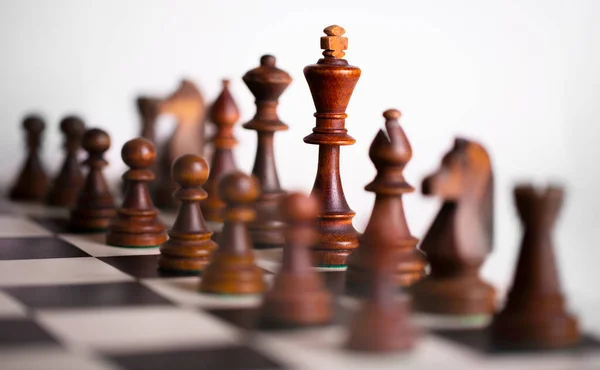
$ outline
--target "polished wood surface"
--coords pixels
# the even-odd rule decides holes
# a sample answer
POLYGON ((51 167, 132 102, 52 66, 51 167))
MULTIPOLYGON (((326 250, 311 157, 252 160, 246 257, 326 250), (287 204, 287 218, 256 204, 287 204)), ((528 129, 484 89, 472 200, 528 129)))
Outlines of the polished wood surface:
POLYGON ((160 246, 160 255, 158 261, 159 268, 164 271, 173 271, 181 274, 192 275, 197 275, 209 262, 213 252, 218 246, 211 238, 213 232, 207 228, 200 206, 200 202, 206 199, 207 195, 202 186, 206 181, 209 175, 208 163, 201 157, 193 154, 187 154, 176 159, 172 167, 172 175, 175 182, 180 187, 174 195, 181 203, 174 225, 168 231, 169 239, 160 246))
POLYGON ((492 250, 493 244, 493 176, 490 158, 483 146, 473 141, 459 138, 454 141, 454 147, 444 156, 440 168, 433 174, 423 180, 422 190, 425 195, 434 195, 442 199, 444 203, 428 231, 420 247, 426 255, 431 267, 430 275, 413 286, 412 291, 416 309, 433 313, 459 315, 490 314, 495 310, 495 289, 479 277, 479 270, 485 259, 492 250))
POLYGON ((573 346, 581 340, 577 319, 566 310, 566 301, 561 291, 558 271, 553 249, 552 233, 564 198, 564 190, 558 186, 550 186, 546 188, 537 188, 531 185, 520 185, 514 188, 514 196, 519 216, 524 229, 519 256, 513 283, 504 307, 494 318, 491 325, 492 339, 497 346, 516 348, 556 348, 573 346))
POLYGON ((317 172, 312 192, 322 205, 318 221, 319 240, 313 250, 314 263, 319 266, 344 266, 348 255, 358 246, 358 234, 351 223, 355 213, 348 205, 343 192, 339 166, 341 145, 352 145, 356 140, 348 135, 345 127, 346 109, 355 86, 361 74, 361 69, 350 65, 343 57, 347 46, 347 38, 343 37, 345 30, 338 26, 329 26, 324 31, 326 36, 321 37, 321 48, 324 49, 323 56, 317 63, 304 67, 304 74, 310 89, 316 110, 316 126, 311 134, 304 138, 305 143, 319 145, 317 172))
POLYGON ((409 286, 424 276, 427 262, 422 252, 415 248, 419 240, 411 235, 406 220, 402 196, 415 190, 405 180, 403 174, 404 168, 412 156, 412 148, 402 128, 398 122, 402 112, 391 108, 383 113, 385 120, 385 130, 379 130, 370 147, 369 155, 377 170, 377 174, 374 180, 365 186, 365 190, 376 193, 376 198, 372 212, 364 233, 359 237, 359 246, 348 258, 347 283, 349 288, 359 294, 367 292, 370 282, 379 266, 374 262, 382 260, 375 258, 374 254, 383 253, 381 249, 391 249, 390 253, 396 254, 398 263, 393 272, 393 278, 396 285, 400 287, 409 286))
POLYGON ((22 125, 26 135, 27 156, 25 162, 9 192, 9 198, 18 201, 39 201, 43 200, 48 189, 49 180, 43 165, 40 159, 40 154, 42 135, 45 128, 45 123, 41 117, 34 115, 28 115, 24 120, 22 125))
POLYGON ((243 80, 254 96, 257 109, 255 116, 248 122, 243 125, 244 128, 257 131, 257 148, 254 166, 252 172, 258 179, 261 185, 261 194, 255 204, 257 215, 256 220, 248 225, 254 248, 269 248, 280 247, 285 244, 284 233, 284 227, 279 210, 279 204, 285 193, 281 188, 275 162, 275 155, 273 146, 274 134, 278 131, 287 130, 288 126, 279 120, 277 113, 278 99, 292 81, 289 74, 276 67, 276 60, 274 56, 268 55, 262 55, 260 62, 260 66, 249 71, 243 76, 243 80))

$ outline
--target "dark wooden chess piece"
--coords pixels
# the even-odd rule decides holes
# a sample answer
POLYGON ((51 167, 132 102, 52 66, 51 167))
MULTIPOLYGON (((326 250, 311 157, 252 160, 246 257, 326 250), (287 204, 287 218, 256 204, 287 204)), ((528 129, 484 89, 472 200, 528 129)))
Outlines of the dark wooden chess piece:
POLYGON ((315 198, 305 196, 301 193, 292 193, 284 197, 280 205, 282 214, 288 225, 286 233, 286 243, 283 253, 283 263, 280 270, 275 277, 272 287, 265 296, 260 311, 262 325, 273 326, 304 326, 324 324, 330 321, 332 314, 332 297, 325 287, 320 275, 312 269, 309 249, 314 243, 317 237, 315 223, 319 210, 319 205, 315 198))
POLYGON ((281 188, 277 172, 273 146, 274 134, 278 131, 287 130, 288 126, 279 120, 277 113, 278 100, 280 96, 292 81, 290 75, 275 66, 276 60, 274 56, 264 54, 261 58, 259 67, 249 71, 242 78, 256 99, 257 112, 251 121, 244 124, 243 128, 255 130, 258 138, 255 162, 252 172, 258 179, 261 185, 261 194, 255 204, 257 215, 256 220, 248 225, 254 248, 270 248, 283 246, 285 242, 283 230, 284 226, 279 211, 279 204, 285 193, 281 188))
POLYGON ((457 138, 453 148, 444 156, 440 169, 423 180, 422 191, 424 195, 436 195, 445 201, 426 235, 420 247, 426 255, 431 267, 430 275, 415 284, 411 289, 416 310, 439 314, 461 315, 490 314, 495 310, 495 289, 480 279, 479 270, 487 255, 491 252, 493 244, 493 176, 490 159, 485 149, 477 142, 457 138))
POLYGON ((206 198, 208 194, 201 188, 209 176, 209 168, 207 163, 202 157, 188 153, 176 159, 172 167, 173 180, 181 187, 173 194, 181 203, 177 217, 173 225, 168 231, 169 239, 160 246, 160 255, 158 261, 159 269, 165 271, 172 271, 183 274, 197 275, 209 262, 213 251, 217 248, 217 244, 211 240, 212 232, 207 229, 200 207, 200 202, 206 198))
POLYGON ((104 154, 110 147, 110 137, 104 130, 95 129, 88 129, 83 136, 82 145, 87 152, 89 157, 83 162, 89 169, 82 189, 79 194, 75 207, 71 212, 70 219, 70 227, 76 231, 85 232, 97 232, 106 230, 110 222, 116 215, 116 209, 113 197, 110 192, 103 174, 102 170, 108 163, 104 158, 104 154))
POLYGON ((491 333, 494 344, 500 347, 537 349, 566 347, 575 345, 581 340, 577 319, 565 309, 565 300, 561 291, 558 271, 553 250, 552 234, 564 197, 564 192, 561 187, 553 186, 543 189, 537 189, 530 185, 519 185, 514 190, 514 196, 519 216, 524 227, 524 234, 521 244, 519 257, 513 284, 506 301, 505 307, 494 318, 491 325, 491 333))
POLYGON ((215 125, 217 130, 215 135, 211 140, 214 146, 214 151, 211 162, 209 177, 205 185, 208 195, 207 199, 201 204, 202 211, 207 221, 218 222, 223 222, 223 217, 222 213, 225 207, 225 204, 219 195, 219 184, 221 179, 225 174, 233 172, 237 169, 233 149, 238 143, 233 133, 235 123, 238 121, 240 115, 235 102, 229 90, 229 80, 223 80, 223 86, 222 91, 210 109, 210 119, 215 125))
POLYGON ((44 199, 48 188, 48 178, 39 156, 40 146, 41 148, 42 133, 45 128, 45 123, 41 117, 33 115, 28 115, 23 122, 23 127, 26 132, 26 140, 28 153, 24 165, 19 174, 16 181, 12 187, 9 194, 10 199, 18 201, 39 201, 44 199))
POLYGON ((156 122, 160 113, 159 105, 161 101, 160 98, 144 96, 141 96, 136 99, 136 104, 141 123, 141 137, 146 138, 155 143, 156 143, 156 122))
POLYGON ((60 124, 60 128, 65 137, 64 146, 66 153, 63 164, 49 191, 46 196, 46 204, 53 206, 68 207, 74 205, 84 182, 84 179, 78 156, 81 147, 81 143, 85 130, 84 122, 78 117, 74 116, 68 116, 63 119, 60 124))
POLYGON ((118 209, 116 218, 110 223, 106 237, 106 243, 113 246, 142 248, 159 246, 166 241, 167 237, 165 226, 158 219, 158 212, 152 202, 148 188, 148 183, 156 178, 150 169, 154 161, 156 153, 152 142, 144 138, 136 138, 126 142, 121 151, 122 159, 130 169, 124 173, 123 178, 127 185, 127 189, 122 206, 118 209))
POLYGON ((369 282, 370 286, 368 297, 363 303, 360 309, 350 322, 349 333, 345 346, 348 350, 367 352, 383 352, 406 351, 412 349, 415 345, 419 335, 417 328, 412 323, 410 304, 408 297, 401 299, 395 295, 396 288, 393 276, 395 268, 399 262, 397 257, 401 256, 393 248, 382 248, 380 253, 373 253, 373 263, 379 267, 373 270, 373 275, 369 282))
POLYGON ((204 99, 198 87, 189 80, 183 80, 175 92, 166 98, 154 103, 160 115, 167 115, 174 116, 177 122, 175 129, 169 139, 160 145, 154 140, 158 149, 158 159, 156 167, 157 180, 152 187, 152 195, 157 206, 161 208, 175 208, 179 207, 179 201, 172 196, 177 187, 171 177, 171 166, 175 159, 185 154, 202 155, 204 150, 204 125, 206 109, 204 99))
POLYGON ((257 179, 253 176, 249 176, 239 171, 234 171, 222 177, 219 187, 220 197, 228 204, 222 215, 225 221, 223 229, 218 239, 219 248, 214 252, 212 260, 203 272, 200 284, 200 291, 209 293, 226 294, 256 294, 264 292, 266 288, 262 269, 255 265, 251 241, 246 225, 255 218, 255 211, 252 203, 258 198, 260 186, 257 179))
POLYGON ((406 136, 398 121, 401 115, 400 111, 393 109, 385 111, 383 115, 386 120, 386 131, 379 130, 370 147, 369 155, 377 170, 377 174, 374 180, 366 186, 365 190, 376 193, 376 198, 369 222, 364 232, 359 239, 359 246, 348 258, 348 267, 346 275, 346 281, 349 288, 360 294, 366 293, 371 285, 370 280, 374 275, 376 269, 381 268, 373 262, 381 261, 373 255, 382 253, 381 249, 391 249, 397 256, 398 263, 393 272, 393 278, 397 286, 406 287, 425 276, 426 258, 416 247, 418 239, 412 236, 408 228, 404 210, 402 196, 415 190, 404 180, 403 171, 405 166, 412 156, 412 149, 406 136))
POLYGON ((358 246, 358 234, 351 223, 355 213, 350 209, 345 198, 341 181, 339 165, 341 145, 351 145, 355 143, 355 139, 348 135, 345 128, 346 108, 362 70, 349 64, 343 57, 347 48, 348 39, 342 36, 346 32, 343 28, 335 25, 327 27, 324 31, 327 36, 321 37, 321 48, 325 50, 323 56, 317 63, 304 68, 304 74, 308 83, 316 109, 316 126, 311 134, 304 138, 304 143, 320 145, 316 178, 313 187, 312 194, 318 198, 323 207, 318 219, 319 240, 313 251, 314 262, 319 266, 344 266, 348 255, 358 246))

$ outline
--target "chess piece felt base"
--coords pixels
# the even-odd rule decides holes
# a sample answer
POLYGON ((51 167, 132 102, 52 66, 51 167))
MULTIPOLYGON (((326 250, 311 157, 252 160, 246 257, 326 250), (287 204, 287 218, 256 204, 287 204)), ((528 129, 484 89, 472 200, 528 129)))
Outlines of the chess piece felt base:
POLYGON ((213 261, 207 267, 203 273, 200 285, 200 292, 219 294, 259 294, 264 292, 267 287, 263 277, 263 271, 255 265, 253 256, 242 256, 219 254, 215 254, 213 261))
POLYGON ((348 350, 370 352, 388 352, 409 350, 414 347, 418 334, 417 329, 410 323, 408 303, 404 301, 399 302, 389 305, 381 305, 371 301, 366 301, 357 314, 352 320, 350 330, 350 335, 345 346, 348 350))
POLYGON ((266 295, 261 310, 261 323, 268 326, 273 325, 298 326, 309 326, 325 324, 331 321, 332 313, 332 301, 331 296, 322 286, 319 276, 313 274, 305 276, 286 272, 280 272, 276 277, 275 285, 266 295))
MULTIPOLYGON (((492 343, 497 347, 504 348, 549 349, 575 346, 581 339, 578 323, 575 317, 561 309, 555 309, 548 312, 533 310, 522 312, 502 311, 495 316, 491 324, 492 343)), ((545 305, 542 299, 537 300, 533 297, 529 298, 541 306, 545 305)), ((558 298, 561 303, 553 306, 559 308, 563 307, 562 299, 558 298)))
POLYGON ((106 238, 106 243, 112 246, 138 248, 156 247, 167 241, 166 228, 156 218, 156 211, 140 212, 141 211, 124 213, 121 209, 117 218, 110 224, 106 238))
POLYGON ((83 232, 103 232, 107 230, 110 223, 116 216, 116 210, 113 208, 97 208, 93 209, 74 209, 71 214, 69 225, 74 231, 83 232))
POLYGON ((428 276, 418 282, 410 288, 413 299, 413 303, 415 310, 434 314, 453 315, 463 315, 492 314, 495 309, 495 289, 490 285, 483 281, 477 276, 466 276, 442 278, 437 278, 433 276, 428 276))
POLYGON ((170 231, 171 238, 159 247, 161 254, 158 259, 158 265, 160 270, 177 272, 183 274, 196 275, 201 271, 209 264, 213 251, 217 248, 217 244, 210 239, 211 235, 210 233, 196 235, 192 234, 178 236, 174 239, 173 231, 170 231))

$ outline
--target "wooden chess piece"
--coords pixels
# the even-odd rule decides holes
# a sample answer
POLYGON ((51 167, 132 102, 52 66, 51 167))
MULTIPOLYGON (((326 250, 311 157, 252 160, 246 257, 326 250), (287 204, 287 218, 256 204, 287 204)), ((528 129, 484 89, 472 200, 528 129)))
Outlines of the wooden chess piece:
POLYGON ((106 237, 106 243, 111 246, 140 248, 155 247, 165 242, 167 238, 165 226, 158 219, 158 211, 153 205, 148 188, 148 183, 156 178, 150 169, 154 161, 156 153, 152 142, 144 138, 136 138, 126 142, 121 151, 122 159, 130 169, 124 173, 123 178, 127 185, 127 189, 122 206, 118 209, 116 218, 110 223, 106 237))
POLYGON ((394 253, 398 255, 398 263, 393 272, 393 279, 397 286, 406 287, 425 276, 426 258, 416 247, 418 239, 412 236, 408 228, 404 210, 402 195, 415 190, 404 180, 403 171, 405 166, 412 156, 412 149, 406 136, 398 121, 401 115, 400 111, 391 109, 384 112, 383 116, 386 120, 386 131, 379 130, 370 147, 369 155, 377 170, 377 174, 374 180, 366 186, 365 190, 377 193, 370 219, 364 233, 359 237, 359 246, 348 258, 348 267, 346 275, 346 281, 349 288, 360 294, 364 294, 371 285, 370 280, 374 275, 374 270, 381 268, 373 262, 380 260, 373 255, 381 253, 381 249, 392 249, 394 253))
POLYGON ((25 163, 19 174, 17 179, 10 191, 9 198, 18 201, 38 201, 43 200, 46 194, 48 186, 48 178, 39 156, 40 146, 41 148, 42 133, 45 128, 45 123, 41 117, 33 115, 28 115, 23 122, 23 127, 26 132, 26 140, 28 153, 25 163))
POLYGON ((256 99, 257 112, 251 121, 244 124, 243 128, 255 130, 258 138, 255 162, 252 172, 258 179, 261 185, 261 194, 255 204, 257 215, 256 220, 248 225, 254 248, 271 248, 284 246, 285 242, 283 231, 284 227, 279 210, 279 204, 285 193, 281 188, 275 163, 275 158, 273 146, 274 134, 278 131, 287 130, 288 126, 279 120, 277 113, 278 99, 292 81, 290 75, 275 66, 276 60, 274 56, 268 55, 262 55, 259 67, 249 71, 242 78, 256 99))
POLYGON ((172 196, 173 192, 177 190, 177 186, 171 177, 171 167, 174 160, 185 154, 202 155, 204 150, 204 136, 205 106, 204 98, 196 85, 188 80, 183 80, 175 92, 166 98, 155 102, 159 114, 174 116, 177 122, 175 129, 169 139, 165 141, 163 145, 155 144, 159 148, 156 168, 157 178, 152 188, 153 199, 158 207, 175 209, 179 206, 179 201, 172 196))
POLYGON ((141 136, 155 143, 156 143, 156 122, 160 113, 159 106, 161 99, 155 97, 141 96, 136 99, 136 105, 141 122, 141 136))
POLYGON ((301 193, 292 193, 284 197, 280 205, 282 214, 288 225, 286 233, 286 245, 283 251, 283 262, 280 270, 275 277, 272 287, 265 296, 260 311, 262 324, 269 326, 304 326, 324 324, 330 321, 332 316, 332 297, 325 287, 320 275, 312 269, 309 249, 316 240, 315 222, 319 211, 319 205, 315 198, 305 196, 301 193))
POLYGON ((207 229, 200 207, 200 202, 206 198, 207 194, 202 188, 209 175, 209 168, 207 163, 202 157, 188 153, 176 159, 172 167, 173 180, 181 187, 173 194, 181 203, 177 217, 173 225, 168 231, 169 239, 160 246, 160 255, 158 261, 159 269, 165 271, 172 271, 183 274, 197 275, 209 262, 213 251, 217 248, 217 244, 211 240, 212 232, 207 229))
POLYGON ((108 186, 104 177, 102 170, 108 163, 104 158, 104 154, 110 147, 110 137, 104 130, 95 129, 88 129, 83 136, 82 145, 88 154, 88 158, 83 162, 89 169, 82 189, 79 194, 75 207, 71 212, 70 219, 70 227, 76 231, 85 232, 92 232, 105 231, 109 224, 116 214, 116 209, 113 197, 109 190, 108 186))
POLYGON ((379 252, 372 255, 373 263, 379 267, 373 270, 373 276, 369 281, 370 287, 368 296, 357 313, 350 322, 349 333, 345 346, 348 350, 366 352, 385 352, 406 351, 411 349, 415 346, 419 333, 412 321, 409 297, 403 296, 399 297, 394 294, 397 290, 393 275, 399 260, 400 255, 392 248, 382 248, 379 252))
POLYGON ((219 184, 221 179, 225 174, 233 172, 237 169, 233 149, 238 143, 233 133, 235 124, 238 120, 240 115, 235 102, 229 90, 229 80, 223 80, 223 86, 222 91, 210 109, 210 119, 215 125, 217 130, 215 135, 211 140, 214 146, 214 153, 212 157, 210 168, 210 175, 205 185, 208 195, 207 199, 201 204, 202 210, 206 220, 219 223, 223 222, 223 217, 222 213, 225 207, 225 204, 219 195, 219 184))
POLYGON ((313 187, 312 194, 318 197, 322 206, 322 211, 318 219, 319 240, 313 251, 314 262, 319 266, 344 266, 348 255, 358 246, 358 234, 351 223, 355 213, 350 209, 344 196, 339 169, 340 145, 351 145, 355 143, 355 139, 348 135, 345 128, 346 108, 361 73, 360 69, 351 65, 343 58, 348 42, 347 38, 342 36, 346 32, 343 28, 335 25, 327 27, 324 31, 326 36, 321 37, 321 48, 325 50, 323 56, 317 63, 304 68, 304 74, 308 83, 316 109, 316 126, 311 134, 304 138, 304 143, 320 145, 316 178, 313 187))
POLYGON ((63 119, 60 124, 60 128, 65 137, 64 146, 66 153, 64 161, 60 171, 46 196, 46 204, 53 206, 69 207, 75 204, 80 191, 83 185, 84 179, 78 156, 81 147, 81 143, 85 129, 84 123, 79 117, 73 116, 68 116, 63 119))
POLYGON ((223 213, 225 223, 222 231, 218 239, 219 248, 214 252, 212 260, 203 272, 199 290, 206 293, 229 294, 256 294, 264 292, 266 288, 262 269, 255 265, 251 241, 246 225, 255 218, 255 212, 253 208, 253 202, 258 198, 260 186, 257 179, 253 176, 249 176, 239 171, 235 171, 223 176, 219 186, 220 198, 226 202, 227 206, 223 213))
POLYGON ((479 270, 487 255, 491 252, 493 244, 493 176, 490 159, 485 149, 477 142, 457 138, 453 148, 444 156, 440 169, 422 182, 422 194, 439 196, 445 201, 420 246, 431 266, 431 274, 411 287, 415 308, 421 311, 439 314, 460 315, 490 314, 494 312, 495 301, 495 291, 493 287, 480 279, 479 270))
POLYGON ((519 257, 513 284, 507 298, 505 306, 494 318, 491 325, 491 333, 494 344, 500 347, 537 349, 566 347, 575 345, 581 340, 577 319, 565 310, 565 300, 561 291, 558 272, 553 250, 552 234, 564 197, 564 192, 561 187, 553 186, 543 189, 537 189, 530 185, 519 185, 514 190, 514 196, 519 216, 524 227, 524 234, 521 244, 519 257))

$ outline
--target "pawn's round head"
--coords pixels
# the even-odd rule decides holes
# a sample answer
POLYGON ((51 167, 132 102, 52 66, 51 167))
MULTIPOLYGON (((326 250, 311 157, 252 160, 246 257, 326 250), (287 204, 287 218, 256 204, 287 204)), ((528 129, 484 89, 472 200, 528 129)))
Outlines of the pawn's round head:
POLYGON ((296 223, 307 223, 314 222, 318 215, 320 207, 316 198, 315 197, 306 195, 300 192, 292 192, 285 196, 285 197, 280 204, 280 211, 284 220, 291 224, 296 223))
POLYGON ((85 125, 82 119, 76 116, 68 116, 63 118, 60 124, 60 128, 63 133, 68 136, 77 136, 81 137, 83 134, 85 129, 85 125))
POLYGON ((45 125, 44 121, 40 116, 34 115, 30 115, 26 117, 25 117, 23 121, 23 126, 26 131, 33 133, 39 133, 43 131, 45 127, 45 125))
POLYGON ((128 167, 135 169, 142 169, 150 167, 154 162, 156 154, 154 145, 150 140, 139 137, 126 142, 123 146, 121 152, 122 159, 128 167))
POLYGON ((101 153, 106 152, 110 147, 111 142, 110 137, 106 132, 100 129, 94 128, 86 131, 83 137, 82 145, 84 149, 88 152, 92 152, 101 153))
POLYGON ((254 202, 258 197, 260 193, 260 188, 258 179, 256 177, 248 175, 240 171, 237 171, 224 175, 221 180, 219 186, 219 194, 225 203, 230 204, 249 204, 254 202))
POLYGON ((177 158, 173 163, 171 170, 173 180, 183 188, 197 188, 202 186, 207 181, 209 174, 209 166, 205 159, 197 155, 190 154, 186 154, 177 158))
POLYGON ((388 121, 393 120, 398 120, 401 116, 401 111, 400 111, 396 109, 388 109, 383 113, 383 117, 388 121))
POLYGON ((265 54, 267 55, 263 55, 260 59, 260 65, 264 67, 268 67, 270 68, 275 67, 276 63, 276 59, 273 55, 265 54))

